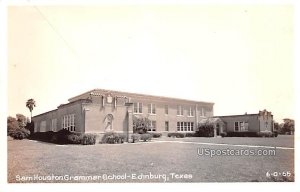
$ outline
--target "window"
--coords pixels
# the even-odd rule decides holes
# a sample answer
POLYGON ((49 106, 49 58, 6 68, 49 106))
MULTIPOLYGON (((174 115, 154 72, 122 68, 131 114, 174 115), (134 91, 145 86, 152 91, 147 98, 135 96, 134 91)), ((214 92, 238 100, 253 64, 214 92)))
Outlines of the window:
POLYGON ((165 131, 169 131, 169 122, 167 121, 165 121, 165 131))
POLYGON ((239 131, 239 122, 235 122, 234 125, 234 131, 239 131))
POLYGON ((136 113, 142 113, 142 103, 136 102, 138 103, 134 103, 134 108, 133 112, 136 113))
POLYGON ((165 114, 168 114, 168 105, 165 105, 165 114))
POLYGON ((194 131, 194 122, 177 122, 177 131, 194 131))
POLYGON ((148 113, 151 114, 156 114, 156 109, 155 104, 151 104, 153 103, 149 104, 148 105, 148 113))
POLYGON ((194 111, 193 107, 189 107, 188 116, 193 117, 194 115, 194 111))
POLYGON ((246 122, 235 122, 234 125, 234 131, 248 131, 248 123, 246 122))
POLYGON ((66 129, 70 131, 75 131, 75 114, 71 114, 63 116, 62 123, 62 129, 66 129))
POLYGON ((249 128, 248 122, 245 122, 244 125, 245 131, 248 131, 248 126, 249 128))
POLYGON ((180 122, 177 122, 177 131, 180 131, 180 126, 181 128, 180 123, 180 122))
POLYGON ((156 131, 156 121, 150 121, 150 124, 148 128, 148 131, 156 131))
POLYGON ((205 109, 203 108, 201 108, 201 116, 205 116, 205 109))
POLYGON ((180 105, 178 105, 177 108, 177 114, 178 116, 182 116, 183 114, 183 107, 180 105))
POLYGON ((245 122, 239 122, 240 124, 240 130, 243 131, 245 130, 244 123, 245 122))
POLYGON ((51 124, 51 131, 56 131, 57 129, 57 119, 52 119, 51 124))
POLYGON ((41 121, 40 124, 40 132, 46 132, 46 121, 41 121))

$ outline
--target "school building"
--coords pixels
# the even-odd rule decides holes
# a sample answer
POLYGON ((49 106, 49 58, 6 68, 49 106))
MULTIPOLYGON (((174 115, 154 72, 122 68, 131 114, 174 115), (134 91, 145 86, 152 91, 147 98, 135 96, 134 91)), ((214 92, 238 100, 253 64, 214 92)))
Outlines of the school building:
POLYGON ((76 132, 91 133, 104 133, 108 131, 133 133, 133 121, 134 117, 148 117, 150 124, 148 131, 159 132, 194 132, 201 120, 213 116, 213 109, 214 103, 208 102, 186 100, 182 99, 148 95, 101 89, 94 89, 69 99, 67 104, 63 104, 53 110, 33 117, 34 127, 35 132, 57 131, 65 129, 76 132))

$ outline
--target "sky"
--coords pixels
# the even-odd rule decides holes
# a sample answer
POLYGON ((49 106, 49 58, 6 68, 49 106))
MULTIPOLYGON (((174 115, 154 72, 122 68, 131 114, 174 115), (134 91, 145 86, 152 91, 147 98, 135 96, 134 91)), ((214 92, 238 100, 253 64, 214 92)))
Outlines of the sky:
POLYGON ((18 113, 31 116, 25 104, 28 99, 33 98, 37 105, 33 111, 33 116, 54 109, 62 103, 67 103, 69 98, 93 89, 99 88, 203 101, 214 102, 214 115, 234 115, 248 113, 256 113, 260 110, 266 109, 272 112, 275 120, 280 122, 284 118, 295 118, 294 75, 294 32, 293 7, 288 5, 205 5, 201 4, 171 5, 113 5, 105 4, 96 6, 8 6, 8 74, 8 115, 14 116, 18 113))

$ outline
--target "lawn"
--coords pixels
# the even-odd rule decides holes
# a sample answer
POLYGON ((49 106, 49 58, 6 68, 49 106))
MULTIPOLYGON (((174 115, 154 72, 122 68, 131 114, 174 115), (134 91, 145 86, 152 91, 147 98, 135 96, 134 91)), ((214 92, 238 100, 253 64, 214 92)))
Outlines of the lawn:
POLYGON ((240 144, 267 146, 294 147, 293 136, 279 136, 276 138, 185 138, 181 139, 163 138, 151 142, 132 144, 98 144, 89 146, 75 145, 58 145, 27 140, 8 140, 8 182, 75 182, 164 182, 165 180, 163 176, 167 176, 167 182, 240 182, 263 181, 274 181, 270 178, 266 177, 266 173, 278 173, 289 172, 294 173, 294 149, 276 149, 276 156, 216 156, 212 157, 204 156, 199 156, 197 152, 199 148, 222 149, 248 149, 248 147, 232 146, 203 145, 200 143, 217 143, 240 144), (50 180, 44 181, 28 180, 29 177, 34 175, 45 176, 49 175, 62 176, 66 175, 71 176, 102 176, 99 180, 65 180, 50 180), (111 179, 105 180, 105 175, 111 176, 111 179), (20 181, 21 176, 25 181, 20 181), (159 178, 152 178, 155 176, 159 178))

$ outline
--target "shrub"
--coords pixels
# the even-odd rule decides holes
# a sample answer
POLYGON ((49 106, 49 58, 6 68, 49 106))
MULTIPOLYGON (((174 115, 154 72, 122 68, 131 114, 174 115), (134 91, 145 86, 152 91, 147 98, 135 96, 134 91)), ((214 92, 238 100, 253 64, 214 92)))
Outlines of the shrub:
POLYGON ((30 133, 30 131, 24 128, 20 128, 22 129, 16 129, 10 132, 9 135, 10 136, 15 139, 20 140, 24 139, 29 137, 30 133))
POLYGON ((142 134, 147 132, 148 128, 150 125, 150 120, 146 117, 141 117, 133 116, 133 133, 137 133, 142 134))
POLYGON ((201 125, 202 126, 199 126, 197 131, 196 132, 198 136, 199 134, 199 137, 213 137, 214 135, 214 129, 212 125, 201 125))
POLYGON ((68 141, 68 136, 72 134, 72 132, 69 132, 71 131, 64 129, 62 129, 60 130, 53 135, 51 140, 52 140, 53 143, 60 144, 71 144, 69 140, 68 141))
POLYGON ((198 137, 198 134, 196 133, 186 133, 185 136, 188 137, 198 137))
POLYGON ((51 142, 53 137, 55 134, 55 132, 51 131, 47 131, 49 132, 36 132, 30 135, 29 139, 37 140, 45 142, 51 142))
POLYGON ((94 145, 96 142, 96 135, 94 134, 84 134, 82 135, 81 144, 84 145, 94 145))
POLYGON ((133 143, 139 142, 140 138, 140 134, 132 134, 131 137, 133 143))
POLYGON ((152 132, 150 133, 153 138, 159 138, 163 135, 160 133, 159 133, 152 132))
POLYGON ((106 132, 102 138, 101 143, 113 144, 118 143, 124 143, 124 141, 125 141, 127 137, 126 134, 120 133, 111 132, 107 132, 107 134, 106 132))
POLYGON ((150 141, 152 139, 152 135, 148 133, 144 133, 146 134, 141 134, 140 136, 140 140, 145 141, 143 142, 150 141))
POLYGON ((71 134, 67 136, 68 142, 68 143, 73 144, 81 144, 82 136, 79 136, 75 134, 71 134))
POLYGON ((274 137, 277 137, 278 136, 278 132, 276 131, 274 131, 273 134, 274 137))
POLYGON ((273 135, 273 133, 271 132, 268 131, 264 132, 259 132, 257 133, 258 137, 272 137, 273 135))
POLYGON ((230 137, 258 137, 258 136, 257 132, 227 132, 227 135, 225 136, 230 137))
POLYGON ((168 137, 173 137, 180 138, 184 138, 185 136, 185 134, 184 133, 174 132, 172 133, 168 133, 168 137))
POLYGON ((227 133, 225 132, 223 132, 221 133, 220 134, 221 137, 226 137, 227 135, 227 133))

